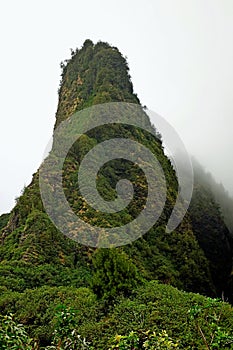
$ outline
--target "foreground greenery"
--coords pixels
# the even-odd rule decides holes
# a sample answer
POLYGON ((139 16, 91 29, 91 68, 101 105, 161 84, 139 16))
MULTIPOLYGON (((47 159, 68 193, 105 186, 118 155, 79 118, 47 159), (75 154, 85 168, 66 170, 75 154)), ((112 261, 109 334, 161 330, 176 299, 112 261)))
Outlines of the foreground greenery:
POLYGON ((1 349, 102 349, 226 349, 233 349, 233 328, 232 307, 226 303, 199 295, 180 291, 173 287, 161 284, 155 281, 151 281, 144 284, 139 288, 133 290, 129 297, 118 296, 110 303, 106 303, 106 299, 100 299, 88 288, 43 287, 35 290, 28 290, 23 293, 4 292, 0 300, 0 309, 2 314, 7 316, 1 316, 0 335, 1 349))

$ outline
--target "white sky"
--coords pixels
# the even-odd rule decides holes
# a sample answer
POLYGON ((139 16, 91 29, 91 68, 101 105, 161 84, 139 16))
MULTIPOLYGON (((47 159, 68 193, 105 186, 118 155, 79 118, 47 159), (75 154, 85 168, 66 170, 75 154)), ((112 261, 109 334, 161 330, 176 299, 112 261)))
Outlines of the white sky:
POLYGON ((0 10, 1 53, 0 58, 1 77, 0 81, 1 97, 0 148, 1 175, 0 182, 0 213, 9 211, 13 207, 15 197, 19 196, 22 188, 30 182, 32 174, 40 165, 45 147, 52 134, 58 98, 57 94, 60 78, 60 61, 70 57, 70 48, 81 47, 85 39, 106 41, 115 46, 128 58, 134 88, 142 103, 165 118, 177 130, 189 151, 199 159, 232 194, 233 192, 233 160, 232 156, 233 142, 233 0, 116 0, 81 1, 75 0, 57 1, 49 0, 31 1, 27 0, 1 1, 0 10))

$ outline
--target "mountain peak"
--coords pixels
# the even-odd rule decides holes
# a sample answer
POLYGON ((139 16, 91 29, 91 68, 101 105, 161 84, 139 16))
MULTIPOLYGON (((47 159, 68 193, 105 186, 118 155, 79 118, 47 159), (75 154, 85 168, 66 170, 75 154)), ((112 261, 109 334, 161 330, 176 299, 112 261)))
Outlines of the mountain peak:
POLYGON ((61 63, 62 73, 62 77, 59 90, 59 100, 56 118, 55 128, 64 120, 69 117, 75 112, 89 106, 101 103, 112 102, 124 102, 139 103, 139 99, 133 91, 133 87, 129 73, 129 68, 126 60, 116 47, 110 46, 108 43, 99 41, 96 45, 91 40, 87 39, 80 50, 71 51, 71 58, 61 63))

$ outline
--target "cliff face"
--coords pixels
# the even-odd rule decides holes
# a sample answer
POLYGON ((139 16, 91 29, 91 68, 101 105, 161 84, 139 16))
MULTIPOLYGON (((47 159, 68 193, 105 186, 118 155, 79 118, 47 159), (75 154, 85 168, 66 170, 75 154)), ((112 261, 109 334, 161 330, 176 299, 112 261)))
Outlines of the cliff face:
MULTIPOLYGON (((145 204, 148 190, 146 179, 140 168, 119 158, 110 162, 100 169, 97 185, 100 194, 107 200, 112 200, 116 197, 115 185, 122 177, 126 177, 133 185, 136 196, 127 208, 119 213, 112 215, 99 213, 85 203, 77 186, 79 165, 85 154, 97 144, 114 137, 125 137, 139 142, 155 154, 164 171, 167 187, 167 199, 161 217, 148 233, 131 244, 115 250, 116 254, 123 251, 125 255, 144 279, 157 279, 183 289, 214 296, 219 287, 213 284, 208 261, 195 236, 191 220, 188 215, 173 233, 165 233, 165 227, 177 197, 177 180, 173 167, 164 153, 161 140, 142 129, 117 124, 94 129, 88 132, 72 146, 65 160, 63 171, 63 181, 65 194, 74 212, 87 222, 94 226, 120 226, 133 220, 139 213, 145 204)), ((72 285, 76 287, 89 285, 93 273, 93 248, 83 246, 69 239, 59 232, 50 220, 43 207, 41 199, 37 172, 33 177, 31 184, 24 189, 9 217, 2 219, 0 255, 0 267, 4 274, 0 284, 11 290, 22 291, 27 288, 33 288, 44 285, 72 285)), ((81 49, 72 53, 72 57, 62 64, 62 78, 59 90, 59 101, 56 116, 55 129, 73 113, 96 104, 111 102, 127 102, 141 104, 133 89, 129 74, 127 62, 116 48, 101 42, 95 45, 88 39, 81 49)), ((112 254, 106 252, 105 257, 111 266, 112 254)))

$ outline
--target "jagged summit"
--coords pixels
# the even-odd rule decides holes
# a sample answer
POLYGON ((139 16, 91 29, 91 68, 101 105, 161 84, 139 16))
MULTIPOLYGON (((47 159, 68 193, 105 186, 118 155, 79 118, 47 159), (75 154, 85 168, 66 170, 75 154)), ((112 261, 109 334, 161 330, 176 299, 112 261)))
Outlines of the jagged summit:
POLYGON ((91 40, 86 40, 81 49, 71 52, 71 58, 61 63, 62 73, 62 78, 59 90, 59 101, 56 116, 56 122, 55 127, 62 121, 75 112, 86 107, 100 103, 111 102, 124 102, 139 103, 139 99, 133 91, 133 86, 130 78, 128 65, 126 60, 116 47, 112 47, 108 43, 100 42, 94 45, 91 40))

